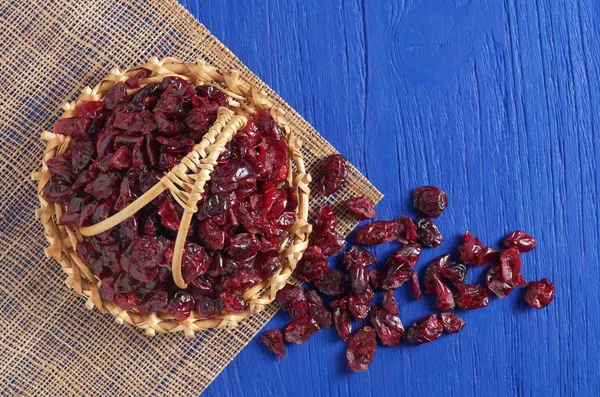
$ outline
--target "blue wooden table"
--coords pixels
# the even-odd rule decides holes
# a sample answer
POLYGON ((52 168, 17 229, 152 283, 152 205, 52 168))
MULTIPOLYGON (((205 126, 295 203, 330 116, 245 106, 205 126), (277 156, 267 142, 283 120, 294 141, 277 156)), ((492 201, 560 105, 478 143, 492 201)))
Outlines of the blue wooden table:
MULTIPOLYGON (((254 71, 304 116, 387 196, 377 207, 381 220, 414 212, 409 198, 412 188, 430 183, 446 190, 451 203, 438 222, 447 242, 439 248, 423 252, 419 271, 430 259, 454 249, 464 230, 470 230, 487 243, 497 245, 505 234, 520 227, 538 238, 538 249, 524 256, 524 277, 530 281, 546 277, 556 284, 556 299, 544 310, 531 309, 523 303, 524 290, 517 291, 504 300, 492 299, 488 308, 460 313, 468 323, 460 335, 446 336, 428 345, 379 348, 369 372, 355 375, 346 368, 345 347, 333 330, 318 333, 306 345, 290 346, 284 361, 265 350, 258 338, 251 342, 205 392, 206 396, 418 396, 462 395, 509 396, 600 395, 600 254, 600 114, 600 3, 596 0, 372 0, 287 0, 283 1, 189 0, 182 3, 254 71)), ((396 292, 405 326, 434 309, 431 297, 415 302, 406 286, 396 292)), ((281 312, 266 328, 283 327, 290 319, 281 312)), ((396 247, 386 246, 374 251, 382 262, 396 247)), ((482 269, 471 269, 469 281, 482 281, 482 269)))

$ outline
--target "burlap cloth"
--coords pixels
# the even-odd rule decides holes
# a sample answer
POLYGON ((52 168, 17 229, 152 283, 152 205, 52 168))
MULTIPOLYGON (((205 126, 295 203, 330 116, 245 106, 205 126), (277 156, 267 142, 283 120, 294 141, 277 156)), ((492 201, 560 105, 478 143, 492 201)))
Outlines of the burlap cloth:
MULTIPOLYGON (((150 337, 128 326, 116 324, 111 315, 87 310, 82 300, 66 287, 59 264, 44 255, 46 244, 39 221, 33 217, 38 205, 34 183, 28 175, 38 169, 44 144, 38 139, 42 130, 51 128, 61 112, 60 104, 67 100, 73 100, 86 85, 92 86, 112 68, 139 64, 154 56, 174 56, 190 62, 201 58, 224 70, 238 69, 242 79, 267 92, 271 100, 286 110, 291 128, 304 141, 308 172, 314 172, 319 159, 335 151, 312 127, 248 69, 203 26, 175 1, 130 0, 64 1, 20 1, 0 0, 0 211, 0 391, 3 395, 32 395, 55 396, 78 395, 165 395, 178 396, 199 395, 278 310, 273 305, 233 330, 206 331, 193 339, 184 339, 181 334, 150 337)), ((382 195, 352 167, 348 185, 332 200, 336 203, 358 194, 366 194, 377 203, 382 195)), ((339 233, 346 234, 356 226, 355 219, 336 206, 340 221, 339 233)), ((315 193, 311 203, 313 208, 323 199, 315 193)))

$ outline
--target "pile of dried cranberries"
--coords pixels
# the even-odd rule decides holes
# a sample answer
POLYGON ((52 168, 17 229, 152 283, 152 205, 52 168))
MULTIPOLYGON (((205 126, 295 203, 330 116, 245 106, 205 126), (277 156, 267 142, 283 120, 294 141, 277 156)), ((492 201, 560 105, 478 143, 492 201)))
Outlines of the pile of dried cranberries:
MULTIPOLYGON (((333 324, 342 341, 347 341, 347 358, 350 369, 357 372, 365 371, 372 362, 378 341, 385 346, 398 346, 403 340, 423 345, 438 338, 444 333, 459 333, 465 325, 464 320, 452 312, 456 308, 464 310, 478 309, 489 305, 489 291, 502 298, 511 293, 514 288, 528 286, 525 299, 529 305, 538 308, 547 306, 554 297, 554 286, 546 279, 527 283, 521 273, 521 254, 536 248, 536 240, 522 231, 515 231, 503 240, 503 252, 486 246, 473 234, 466 232, 458 249, 459 262, 452 261, 450 253, 435 259, 427 265, 422 281, 424 293, 435 295, 435 307, 441 314, 429 314, 405 330, 400 318, 400 313, 393 291, 409 281, 414 299, 422 299, 421 283, 415 270, 422 248, 439 246, 443 241, 442 235, 432 219, 439 216, 449 203, 446 193, 434 186, 425 186, 414 190, 414 206, 424 217, 414 221, 409 217, 401 216, 392 221, 376 221, 358 228, 354 235, 356 243, 363 245, 377 245, 397 241, 403 245, 395 254, 387 259, 381 269, 367 269, 377 261, 373 254, 358 245, 352 246, 343 253, 345 272, 329 267, 327 257, 336 255, 346 246, 346 241, 334 233, 338 221, 328 204, 323 204, 312 223, 314 227, 309 246, 297 268, 298 274, 315 288, 288 285, 278 293, 277 299, 293 320, 282 332, 276 329, 267 331, 261 338, 268 348, 281 357, 285 357, 285 342, 304 343, 316 332, 333 324), (468 266, 487 266, 486 285, 465 283, 468 266), (386 291, 380 306, 374 304, 374 291, 386 291), (353 332, 353 319, 361 323, 368 322, 371 326, 364 326, 353 332), (319 293, 330 297, 328 309, 319 293)), ((334 161, 327 158, 323 163, 322 178, 323 192, 329 194, 336 191, 343 183, 345 172, 338 158, 334 161)), ((343 203, 359 220, 375 218, 376 214, 372 204, 367 197, 357 197, 343 203)))
MULTIPOLYGON (((294 189, 283 187, 288 173, 288 146, 277 125, 266 110, 258 110, 242 131, 235 136, 220 156, 192 223, 183 254, 182 272, 189 289, 181 290, 174 284, 170 269, 174 243, 183 211, 167 190, 139 212, 118 226, 78 244, 76 251, 91 271, 101 280, 100 294, 104 300, 113 302, 125 310, 135 310, 141 315, 165 310, 178 320, 187 319, 193 309, 203 318, 210 318, 225 309, 231 314, 246 311, 246 304, 240 293, 267 278, 278 268, 278 248, 296 217, 297 198, 294 189)), ((214 86, 194 86, 179 77, 166 77, 161 84, 148 84, 129 96, 127 90, 139 89, 141 80, 149 76, 151 71, 143 69, 125 83, 120 82, 107 92, 104 101, 84 103, 75 109, 75 117, 62 119, 55 124, 54 133, 71 136, 71 149, 46 162, 54 182, 43 191, 43 197, 50 202, 64 205, 67 209, 59 219, 59 224, 79 226, 95 224, 121 210, 154 185, 198 143, 214 122, 220 106, 229 106, 226 96, 214 86)))

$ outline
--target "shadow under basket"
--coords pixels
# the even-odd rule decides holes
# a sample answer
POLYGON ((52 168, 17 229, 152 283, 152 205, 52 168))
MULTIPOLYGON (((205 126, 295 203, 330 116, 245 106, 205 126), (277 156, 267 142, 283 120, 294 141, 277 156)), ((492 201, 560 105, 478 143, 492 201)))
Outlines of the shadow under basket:
POLYGON ((42 195, 48 186, 59 183, 52 176, 47 163, 58 155, 68 151, 73 141, 71 136, 45 131, 41 139, 48 142, 43 155, 41 171, 32 173, 32 178, 38 181, 37 191, 41 206, 35 214, 41 220, 49 246, 44 253, 59 262, 67 276, 66 283, 78 295, 87 299, 86 306, 90 309, 97 307, 102 313, 111 313, 119 324, 125 323, 144 329, 147 334, 182 332, 188 337, 193 337, 195 332, 212 328, 235 327, 239 322, 273 302, 279 289, 285 286, 307 246, 311 227, 307 220, 309 208, 309 188, 310 176, 306 172, 300 141, 295 138, 286 121, 284 112, 267 100, 265 94, 239 79, 239 73, 235 71, 221 71, 201 61, 197 63, 185 63, 173 58, 154 58, 145 64, 122 71, 115 69, 93 88, 87 87, 75 102, 65 103, 61 120, 77 117, 76 108, 87 102, 104 101, 107 93, 119 82, 127 82, 145 68, 145 76, 125 90, 128 98, 150 84, 161 84, 166 77, 179 77, 194 86, 213 86, 225 95, 228 103, 218 109, 215 122, 179 163, 163 174, 158 182, 118 212, 92 225, 61 225, 58 220, 67 210, 66 205, 50 202, 42 195), (141 315, 135 307, 130 310, 124 310, 113 302, 101 298, 100 290, 102 281, 91 271, 77 251, 78 243, 111 229, 141 210, 161 194, 168 194, 183 210, 172 251, 170 270, 173 281, 182 291, 189 287, 182 275, 182 259, 190 225, 198 209, 197 203, 202 199, 208 181, 228 143, 244 129, 248 120, 260 109, 267 110, 277 126, 283 140, 287 142, 288 168, 285 180, 278 186, 294 191, 296 197, 295 220, 289 227, 277 248, 279 255, 278 267, 271 276, 246 289, 241 295, 245 303, 245 310, 234 314, 225 309, 211 318, 204 318, 193 309, 187 319, 178 320, 164 309, 141 315))

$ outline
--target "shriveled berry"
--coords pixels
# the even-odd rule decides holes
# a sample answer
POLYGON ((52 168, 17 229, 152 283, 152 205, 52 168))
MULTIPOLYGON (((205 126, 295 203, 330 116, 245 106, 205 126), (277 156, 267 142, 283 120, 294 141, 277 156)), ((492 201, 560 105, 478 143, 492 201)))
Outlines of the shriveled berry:
POLYGON ((457 289, 454 295, 454 300, 457 307, 463 310, 473 310, 488 306, 489 296, 486 288, 478 284, 465 284, 457 288, 457 289))
POLYGON ((237 314, 245 312, 247 309, 247 305, 243 298, 241 294, 230 292, 223 292, 220 296, 222 300, 226 310, 231 314, 237 314))
POLYGON ((301 344, 305 343, 315 332, 319 331, 319 327, 315 320, 309 316, 305 316, 294 321, 287 325, 285 329, 283 334, 286 341, 290 343, 301 344))
POLYGON ((142 316, 158 311, 166 307, 168 303, 168 293, 165 291, 159 291, 158 293, 152 294, 144 300, 142 302, 137 308, 139 314, 142 316))
POLYGON ((178 320, 184 320, 188 318, 194 306, 194 300, 191 294, 187 292, 183 291, 177 291, 170 300, 167 306, 167 312, 178 320))
POLYGON ((416 226, 411 218, 406 216, 400 216, 394 220, 401 225, 400 235, 398 239, 402 244, 406 244, 415 243, 418 237, 417 232, 416 226))
POLYGON ((348 163, 344 156, 337 154, 332 154, 324 159, 321 164, 321 171, 320 190, 324 196, 328 196, 338 191, 341 187, 345 185, 348 172, 348 163))
POLYGON ((383 289, 395 289, 399 287, 411 278, 411 270, 410 262, 405 261, 394 256, 387 258, 385 263, 381 281, 381 285, 383 289))
POLYGON ((528 284, 527 289, 525 296, 525 301, 531 306, 538 309, 545 307, 554 299, 554 286, 547 278, 543 278, 539 281, 533 281, 528 284))
POLYGON ((285 358, 285 351, 286 351, 283 340, 283 336, 280 330, 276 329, 272 329, 263 333, 261 336, 261 341, 265 344, 267 348, 281 358, 285 358))
POLYGON ((506 283, 512 287, 522 287, 526 285, 526 282, 523 278, 521 274, 521 268, 522 262, 519 256, 519 252, 517 247, 512 247, 502 252, 500 256, 500 265, 502 278, 506 283))
POLYGON ((344 278, 344 274, 340 271, 336 269, 328 269, 323 278, 315 281, 314 284, 317 290, 324 295, 335 296, 341 295, 344 291, 346 286, 344 278))
POLYGON ((442 277, 441 273, 443 268, 447 267, 451 264, 450 259, 450 255, 446 254, 435 259, 429 263, 426 269, 423 281, 424 283, 424 292, 428 294, 433 294, 435 291, 435 280, 442 277))
POLYGON ((379 270, 377 269, 373 269, 369 270, 369 279, 372 286, 377 289, 382 289, 382 285, 381 274, 379 270))
POLYGON ((323 279, 328 272, 329 268, 328 262, 324 259, 308 261, 301 261, 298 265, 297 272, 309 282, 313 283, 319 280, 323 279))
POLYGON ((361 322, 368 316, 369 311, 371 302, 373 299, 373 292, 371 288, 367 288, 365 292, 361 294, 357 294, 352 292, 348 295, 347 304, 348 310, 351 312, 355 319, 361 322))
POLYGON ((54 134, 60 134, 69 136, 80 135, 85 134, 91 123, 91 120, 88 118, 78 118, 65 118, 58 120, 54 126, 54 134))
POLYGON ((394 295, 394 291, 390 290, 389 290, 385 292, 382 305, 383 308, 392 314, 395 315, 399 316, 400 314, 399 307, 394 295))
POLYGON ((500 298, 504 298, 513 291, 513 287, 510 286, 502 277, 500 265, 497 261, 489 267, 486 272, 486 282, 488 289, 500 298))
POLYGON ((443 281, 438 278, 434 282, 435 288, 436 308, 441 311, 450 311, 454 309, 455 303, 453 295, 451 291, 448 286, 443 283, 443 281))
POLYGON ((332 314, 325 306, 322 299, 319 295, 315 290, 310 290, 305 292, 306 297, 308 305, 308 309, 311 317, 317 322, 320 328, 330 328, 332 321, 332 314))
POLYGON ((417 322, 413 323, 406 333, 406 338, 408 342, 422 344, 428 343, 440 337, 443 331, 443 327, 436 314, 431 314, 424 317, 417 322))
POLYGON ((335 326, 336 330, 342 341, 346 341, 351 333, 352 331, 352 321, 350 312, 347 309, 347 297, 340 297, 332 300, 330 306, 332 310, 334 326, 335 326))
POLYGON ((206 319, 211 318, 215 316, 221 312, 224 308, 224 304, 222 300, 218 297, 214 298, 204 295, 195 295, 195 301, 196 305, 195 310, 199 313, 200 317, 206 319))
POLYGON ((346 269, 350 269, 352 267, 356 265, 361 267, 366 268, 370 266, 375 263, 376 259, 375 255, 361 247, 356 245, 354 245, 344 252, 343 257, 343 263, 346 269))
POLYGON ((332 256, 336 255, 344 248, 346 244, 346 240, 342 237, 338 236, 334 234, 329 234, 317 239, 312 240, 312 245, 318 247, 322 252, 323 256, 332 256))
POLYGON ((513 232, 506 237, 503 242, 503 246, 506 248, 516 247, 520 253, 529 252, 536 248, 537 242, 535 238, 527 234, 524 231, 518 230, 513 232))
POLYGON ((437 187, 431 186, 424 186, 413 190, 413 203, 416 209, 417 209, 424 215, 430 218, 437 218, 445 209, 448 203, 448 199, 446 193, 437 187))
POLYGON ((457 263, 448 263, 446 266, 440 269, 440 273, 442 277, 451 283, 455 286, 459 286, 465 283, 467 273, 467 269, 464 265, 457 263))
POLYGON ((372 362, 376 349, 376 341, 375 330, 370 327, 366 326, 359 329, 350 336, 346 356, 348 363, 350 369, 355 372, 362 372, 366 371, 372 362))
POLYGON ((474 265, 481 266, 486 263, 481 263, 481 257, 484 247, 483 243, 474 235, 468 231, 466 231, 463 237, 461 244, 458 249, 459 251, 460 260, 464 263, 468 265, 474 265))
POLYGON ((408 263, 411 268, 415 268, 421 253, 421 245, 417 243, 411 243, 407 244, 396 252, 395 257, 398 261, 404 262, 408 263))
POLYGON ((401 342, 405 335, 405 331, 402 323, 399 317, 382 308, 378 308, 377 306, 372 306, 370 310, 370 320, 382 344, 386 346, 398 346, 401 342))
POLYGON ((411 273, 411 284, 413 297, 417 300, 421 300, 422 298, 422 294, 421 289, 419 283, 418 276, 417 272, 413 270, 411 273))
POLYGON ((400 224, 394 221, 376 221, 370 224, 365 225, 357 229, 355 233, 355 239, 357 243, 367 245, 379 245, 396 240, 401 230, 400 224))
POLYGON ((348 279, 349 277, 349 283, 351 288, 354 293, 360 294, 364 293, 369 286, 369 280, 368 273, 365 267, 358 265, 353 265, 349 270, 348 279))
POLYGON ((282 304, 282 308, 291 315, 294 319, 298 319, 304 317, 308 311, 308 303, 305 295, 305 291, 303 288, 290 284, 286 284, 282 289, 277 292, 276 300, 282 304))
POLYGON ((323 203, 318 213, 314 222, 314 226, 313 233, 314 238, 318 238, 334 233, 336 227, 338 223, 338 220, 333 211, 329 205, 325 203, 323 203))
POLYGON ((360 220, 364 220, 376 218, 377 214, 370 199, 366 196, 363 195, 346 200, 343 204, 346 208, 360 220))
POLYGON ((425 218, 418 219, 416 224, 417 230, 418 241, 425 247, 437 247, 442 244, 444 240, 442 235, 439 230, 435 224, 431 219, 425 218))
POLYGON ((439 315, 441 324, 442 324, 444 331, 450 333, 454 334, 460 332, 464 328, 465 322, 462 318, 457 315, 453 313, 448 312, 446 313, 442 313, 439 315))

